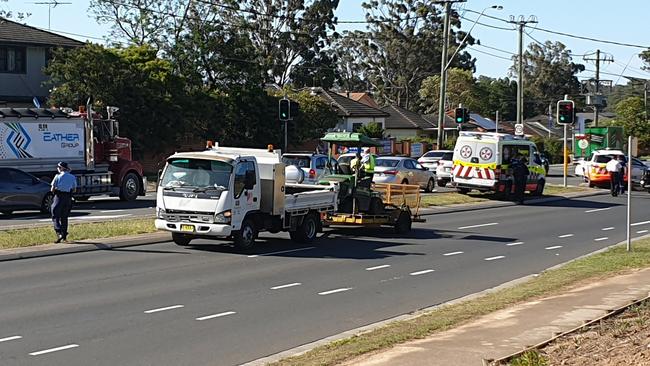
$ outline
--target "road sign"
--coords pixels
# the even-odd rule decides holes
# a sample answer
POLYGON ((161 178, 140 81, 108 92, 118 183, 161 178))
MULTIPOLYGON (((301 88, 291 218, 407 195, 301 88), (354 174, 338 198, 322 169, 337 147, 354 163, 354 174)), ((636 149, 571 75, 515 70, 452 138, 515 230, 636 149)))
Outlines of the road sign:
POLYGON ((522 124, 515 124, 515 135, 523 136, 524 134, 524 125, 522 124))

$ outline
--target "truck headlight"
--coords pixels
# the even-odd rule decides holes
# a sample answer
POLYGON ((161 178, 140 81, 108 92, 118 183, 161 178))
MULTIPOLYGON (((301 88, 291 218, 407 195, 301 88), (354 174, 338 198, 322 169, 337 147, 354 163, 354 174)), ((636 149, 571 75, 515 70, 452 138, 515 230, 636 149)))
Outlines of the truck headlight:
POLYGON ((214 218, 214 222, 216 223, 223 224, 230 224, 232 215, 231 210, 228 210, 223 212, 215 214, 214 218))
POLYGON ((162 219, 164 219, 165 218, 166 210, 163 208, 158 207, 157 210, 157 218, 162 219))

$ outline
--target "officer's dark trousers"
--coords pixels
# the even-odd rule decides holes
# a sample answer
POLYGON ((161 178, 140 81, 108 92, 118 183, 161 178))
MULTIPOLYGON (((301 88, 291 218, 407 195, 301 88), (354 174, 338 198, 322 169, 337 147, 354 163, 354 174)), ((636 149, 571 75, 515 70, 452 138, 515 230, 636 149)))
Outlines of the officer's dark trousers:
POLYGON ((67 192, 57 192, 54 197, 51 212, 52 210, 52 219, 54 227, 55 232, 63 237, 67 237, 68 231, 68 219, 72 206, 72 194, 67 192))
POLYGON ((527 179, 526 176, 522 176, 524 177, 514 177, 515 190, 514 199, 516 202, 523 203, 524 201, 524 197, 527 179))
POLYGON ((613 196, 617 196, 621 189, 621 180, 620 175, 622 175, 621 173, 617 172, 610 172, 610 187, 611 195, 613 196))

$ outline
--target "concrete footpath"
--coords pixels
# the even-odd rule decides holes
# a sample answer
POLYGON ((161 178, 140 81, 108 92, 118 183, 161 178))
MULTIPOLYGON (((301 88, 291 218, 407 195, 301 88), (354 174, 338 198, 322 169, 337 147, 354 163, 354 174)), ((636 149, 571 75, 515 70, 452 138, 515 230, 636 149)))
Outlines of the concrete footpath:
POLYGON ((589 321, 605 315, 609 311, 627 305, 636 300, 650 296, 650 267, 623 275, 616 276, 569 290, 562 294, 520 304, 482 317, 469 323, 447 331, 441 332, 424 339, 402 344, 385 351, 360 357, 342 364, 348 366, 432 366, 437 365, 451 366, 488 365, 487 360, 499 359, 520 351, 525 348, 548 340, 556 335, 573 329, 589 321))

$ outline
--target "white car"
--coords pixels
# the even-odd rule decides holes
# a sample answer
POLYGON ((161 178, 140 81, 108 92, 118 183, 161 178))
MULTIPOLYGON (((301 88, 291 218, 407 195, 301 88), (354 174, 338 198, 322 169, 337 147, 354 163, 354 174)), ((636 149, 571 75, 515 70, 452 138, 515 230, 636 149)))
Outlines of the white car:
POLYGON ((435 173, 438 166, 438 162, 445 154, 450 153, 453 155, 453 150, 431 150, 422 155, 417 161, 424 167, 435 173))
MULTIPOLYGON (((575 175, 580 176, 592 187, 600 185, 607 186, 610 182, 609 174, 606 170, 606 164, 614 157, 624 156, 625 160, 627 160, 622 150, 613 150, 605 149, 595 151, 586 159, 580 159, 575 168, 575 175)), ((633 185, 639 185, 646 169, 650 169, 640 160, 633 157, 631 164, 632 181, 633 185)))
POLYGON ((437 167, 435 171, 437 183, 439 187, 444 187, 451 182, 452 177, 453 163, 453 151, 449 151, 444 153, 442 157, 437 161, 437 167))

